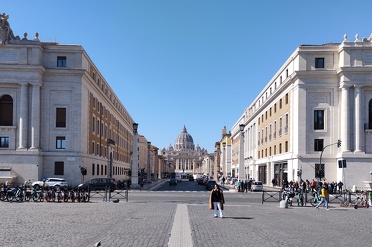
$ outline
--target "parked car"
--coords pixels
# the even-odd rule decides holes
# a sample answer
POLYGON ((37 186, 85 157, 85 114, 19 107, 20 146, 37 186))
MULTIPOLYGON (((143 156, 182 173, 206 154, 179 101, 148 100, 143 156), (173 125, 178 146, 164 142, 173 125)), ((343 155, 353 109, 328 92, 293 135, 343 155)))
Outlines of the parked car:
POLYGON ((170 187, 172 185, 177 185, 177 180, 175 178, 171 178, 170 180, 169 178, 169 183, 170 187))
POLYGON ((251 185, 251 191, 263 191, 263 185, 261 181, 253 181, 251 185))
POLYGON ((105 178, 96 178, 85 182, 85 183, 78 185, 78 188, 84 189, 97 190, 106 190, 106 188, 110 188, 112 192, 113 191, 117 189, 117 185, 115 179, 105 178))
POLYGON ((216 181, 214 180, 209 180, 206 182, 205 189, 208 190, 212 190, 214 187, 216 183, 216 181))
POLYGON ((37 190, 43 187, 44 182, 45 180, 45 186, 48 187, 53 187, 57 186, 62 187, 67 187, 68 185, 65 179, 61 178, 47 178, 44 180, 40 181, 36 181, 31 184, 33 188, 37 189, 37 190))

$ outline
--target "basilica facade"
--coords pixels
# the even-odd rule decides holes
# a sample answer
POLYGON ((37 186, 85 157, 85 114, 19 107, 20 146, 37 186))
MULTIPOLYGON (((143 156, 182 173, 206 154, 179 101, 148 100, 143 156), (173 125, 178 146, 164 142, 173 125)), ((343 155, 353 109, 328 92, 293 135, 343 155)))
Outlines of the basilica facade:
POLYGON ((206 149, 200 148, 198 144, 195 148, 193 139, 191 135, 187 131, 186 127, 184 126, 182 131, 176 139, 174 147, 170 144, 168 148, 163 148, 160 153, 164 156, 167 166, 168 164, 169 171, 185 175, 191 175, 204 174, 205 172, 202 165, 202 161, 204 157, 208 154, 206 149))

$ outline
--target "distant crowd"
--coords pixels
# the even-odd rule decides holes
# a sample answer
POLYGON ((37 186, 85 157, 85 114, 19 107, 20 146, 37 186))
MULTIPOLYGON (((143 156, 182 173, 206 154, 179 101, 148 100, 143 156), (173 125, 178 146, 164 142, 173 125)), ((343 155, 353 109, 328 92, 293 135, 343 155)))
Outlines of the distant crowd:
MULTIPOLYGON (((311 182, 307 179, 305 180, 301 180, 300 182, 296 182, 284 180, 282 182, 282 190, 291 189, 289 190, 294 189, 292 190, 297 191, 300 189, 305 192, 315 191, 319 191, 322 187, 324 187, 328 189, 328 193, 331 194, 341 193, 343 189, 343 185, 342 181, 338 182, 334 181, 332 182, 328 182, 324 179, 323 181, 315 181, 313 178, 311 182)), ((272 181, 273 188, 276 184, 276 180, 274 178, 272 181)))

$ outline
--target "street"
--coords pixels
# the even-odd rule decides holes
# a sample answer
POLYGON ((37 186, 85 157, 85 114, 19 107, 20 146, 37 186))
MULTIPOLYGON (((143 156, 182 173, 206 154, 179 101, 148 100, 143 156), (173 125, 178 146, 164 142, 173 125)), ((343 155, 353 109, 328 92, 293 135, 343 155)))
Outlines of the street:
POLYGON ((322 207, 318 210, 310 206, 300 207, 280 208, 278 202, 272 202, 261 204, 261 192, 240 193, 225 190, 225 215, 223 219, 213 218, 213 212, 208 209, 209 191, 202 190, 192 191, 197 185, 193 182, 183 182, 171 188, 166 184, 156 191, 130 191, 128 201, 122 200, 116 203, 95 199, 87 203, 40 203, 30 202, 16 203, 0 202, 2 228, 0 232, 2 246, 82 246, 93 247, 99 240, 102 246, 246 246, 254 245, 265 246, 370 246, 372 229, 370 221, 371 215, 370 209, 343 208, 336 204, 331 204, 329 212, 322 207), (178 239, 171 235, 180 228, 177 218, 186 216, 188 220, 181 225, 190 231, 190 236, 182 236, 178 239), (188 237, 192 244, 187 245, 182 242, 187 243, 188 237), (178 216, 180 212, 187 212, 178 216))

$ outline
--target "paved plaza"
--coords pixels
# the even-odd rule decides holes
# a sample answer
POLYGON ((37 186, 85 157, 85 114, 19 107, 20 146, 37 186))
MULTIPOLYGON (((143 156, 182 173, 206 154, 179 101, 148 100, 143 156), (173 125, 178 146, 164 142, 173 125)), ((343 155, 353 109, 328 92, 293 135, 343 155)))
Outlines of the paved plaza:
POLYGON ((88 203, 40 203, 30 202, 16 203, 0 202, 1 220, 3 225, 0 231, 0 240, 1 246, 46 246, 66 246, 93 247, 99 240, 102 247, 111 246, 218 246, 367 246, 372 246, 372 214, 371 209, 365 209, 343 208, 336 204, 331 204, 331 209, 326 211, 324 207, 318 210, 311 207, 300 207, 280 208, 277 202, 263 203, 239 203, 231 204, 227 201, 225 207, 225 219, 213 218, 213 212, 209 210, 207 201, 194 204, 180 204, 176 202, 154 202, 146 201, 146 195, 157 192, 143 192, 143 200, 125 202, 121 200, 117 203, 94 200, 88 203))

